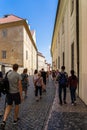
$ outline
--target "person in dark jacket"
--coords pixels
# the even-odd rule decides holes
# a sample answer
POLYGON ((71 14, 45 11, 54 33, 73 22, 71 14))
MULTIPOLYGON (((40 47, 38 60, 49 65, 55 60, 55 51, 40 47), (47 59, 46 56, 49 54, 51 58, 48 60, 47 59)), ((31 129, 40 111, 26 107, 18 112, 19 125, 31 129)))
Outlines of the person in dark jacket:
POLYGON ((41 75, 43 79, 43 92, 46 92, 46 82, 47 74, 44 70, 44 68, 42 68, 41 73, 41 75))
POLYGON ((71 75, 70 77, 69 75, 68 81, 68 85, 70 89, 71 101, 72 105, 76 105, 76 91, 78 83, 78 79, 76 75, 74 74, 74 70, 72 70, 70 71, 71 75))
POLYGON ((67 83, 68 83, 68 75, 67 72, 65 72, 65 66, 61 66, 61 72, 59 72, 59 74, 58 74, 58 84, 59 84, 58 94, 59 93, 59 104, 62 105, 63 103, 66 104, 67 102, 66 102, 66 87, 67 87, 67 83), (62 99, 62 91, 63 91, 63 99, 62 99), (63 100, 63 101, 62 101, 63 100))

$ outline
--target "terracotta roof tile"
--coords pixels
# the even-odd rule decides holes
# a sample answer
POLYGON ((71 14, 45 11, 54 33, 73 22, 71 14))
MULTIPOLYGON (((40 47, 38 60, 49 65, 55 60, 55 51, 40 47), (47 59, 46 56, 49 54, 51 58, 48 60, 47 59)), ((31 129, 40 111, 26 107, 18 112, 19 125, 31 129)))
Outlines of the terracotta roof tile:
POLYGON ((5 15, 5 17, 1 18, 0 19, 0 24, 13 22, 23 20, 23 19, 18 17, 14 15, 5 15))

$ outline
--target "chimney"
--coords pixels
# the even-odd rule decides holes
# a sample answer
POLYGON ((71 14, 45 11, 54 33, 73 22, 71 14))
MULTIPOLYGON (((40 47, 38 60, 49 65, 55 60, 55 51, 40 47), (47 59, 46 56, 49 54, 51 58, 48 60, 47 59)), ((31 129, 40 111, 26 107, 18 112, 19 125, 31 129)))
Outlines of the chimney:
POLYGON ((3 16, 5 17, 3 18, 7 18, 9 15, 9 14, 7 14, 3 16))

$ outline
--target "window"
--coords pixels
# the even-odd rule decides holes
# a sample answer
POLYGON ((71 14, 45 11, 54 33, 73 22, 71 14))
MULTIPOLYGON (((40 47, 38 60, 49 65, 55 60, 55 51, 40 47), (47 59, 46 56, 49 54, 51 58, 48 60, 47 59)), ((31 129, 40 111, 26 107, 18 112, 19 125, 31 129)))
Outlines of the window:
POLYGON ((63 51, 63 67, 65 63, 65 55, 63 51))
POLYGON ((71 0, 71 16, 72 16, 74 8, 74 0, 71 0))
POLYGON ((3 29, 5 30, 2 30, 2 33, 3 37, 7 37, 7 29, 3 29))
POLYGON ((57 58, 56 60, 56 69, 57 67, 57 58))
POLYGON ((28 51, 26 51, 26 60, 28 60, 28 51))
POLYGON ((58 43, 60 43, 60 33, 58 33, 58 43))
POLYGON ((64 19, 63 17, 62 24, 62 35, 64 32, 64 19))
POLYGON ((58 55, 58 67, 60 70, 60 57, 58 55))
POLYGON ((4 49, 2 52, 2 59, 6 59, 6 51, 4 49))
POLYGON ((74 41, 71 46, 71 69, 74 69, 74 41))

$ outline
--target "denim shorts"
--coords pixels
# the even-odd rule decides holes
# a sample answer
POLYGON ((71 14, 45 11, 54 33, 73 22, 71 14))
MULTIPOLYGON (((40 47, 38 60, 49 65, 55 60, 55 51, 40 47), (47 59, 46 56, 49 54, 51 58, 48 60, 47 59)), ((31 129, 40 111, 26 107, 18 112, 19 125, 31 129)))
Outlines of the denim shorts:
POLYGON ((15 105, 19 105, 21 102, 20 93, 10 93, 6 95, 6 102, 8 105, 12 105, 14 102, 15 105))

